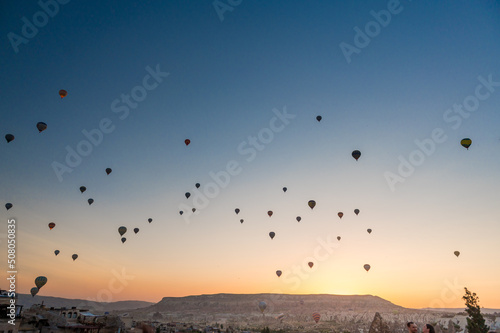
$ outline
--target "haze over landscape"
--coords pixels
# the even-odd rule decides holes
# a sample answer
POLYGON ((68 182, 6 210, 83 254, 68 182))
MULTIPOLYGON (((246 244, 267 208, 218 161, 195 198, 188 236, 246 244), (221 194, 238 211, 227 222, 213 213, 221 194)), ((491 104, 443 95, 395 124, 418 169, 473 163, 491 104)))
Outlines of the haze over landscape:
POLYGON ((372 295, 406 308, 463 308, 464 286, 480 295, 481 307, 500 309, 500 191, 500 3, 492 1, 373 1, 369 2, 275 1, 116 1, 60 1, 48 9, 35 2, 5 2, 1 4, 2 62, 0 134, 16 138, 0 142, 0 200, 13 207, 0 210, 1 289, 7 289, 7 221, 16 220, 16 292, 28 295, 37 276, 46 276, 48 281, 34 298, 49 296, 107 302, 134 300, 157 303, 164 298, 213 294, 372 295), (460 142, 467 137, 473 142, 467 149, 460 142), (39 133, 38 122, 44 122, 48 127, 39 133), (362 153, 357 161, 351 154, 356 149, 362 153), (59 90, 67 90, 67 96, 60 98, 59 90), (122 236, 117 229, 128 228, 122 236))

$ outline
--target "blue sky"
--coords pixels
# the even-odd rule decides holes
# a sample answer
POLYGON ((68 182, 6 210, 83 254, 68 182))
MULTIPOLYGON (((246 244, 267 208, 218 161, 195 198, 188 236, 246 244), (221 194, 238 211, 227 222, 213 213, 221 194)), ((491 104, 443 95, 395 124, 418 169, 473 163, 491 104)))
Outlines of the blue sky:
POLYGON ((0 83, 2 109, 1 134, 15 134, 15 141, 0 144, 0 199, 15 206, 2 212, 2 219, 17 219, 19 292, 28 292, 36 275, 48 276, 45 295, 95 298, 106 286, 112 271, 125 267, 134 277, 113 299, 158 300, 162 297, 221 292, 249 293, 254 292, 375 294, 407 307, 461 306, 460 296, 445 302, 440 298, 446 281, 457 280, 479 294, 488 307, 500 307, 499 267, 495 266, 499 251, 500 212, 498 208, 500 123, 500 46, 500 5, 493 1, 388 1, 352 2, 280 1, 189 2, 173 1, 42 2, 54 17, 42 14, 39 2, 2 3, 2 79, 0 83), (292 272, 327 238, 342 234, 342 241, 303 278, 292 272), (68 171, 57 176, 53 165, 65 165, 67 152, 81 147, 92 150, 68 171), (356 47, 356 28, 371 35, 369 43, 347 58, 340 45, 356 47), (95 145, 81 131, 95 133, 103 120, 109 129, 95 145), (397 173, 401 162, 421 158, 408 177, 397 173), (436 129, 440 139, 426 155, 414 141, 428 143, 436 129), (229 162, 234 171, 221 186, 210 175, 224 173, 229 162), (23 25, 42 20, 33 36, 23 36, 23 25), (453 106, 476 101, 472 112, 454 113, 453 106), (127 225, 127 242, 122 244, 116 228, 127 225), (393 12, 383 27, 373 17, 393 12), (433 272, 426 285, 419 282, 425 268, 433 272), (469 151, 459 145, 464 137, 473 139, 469 151), (35 126, 38 121, 47 122, 47 130, 39 134, 35 126), (137 105, 126 107, 125 96, 136 96, 137 105), (357 148, 363 153, 357 163, 350 155, 357 148), (207 187, 217 192, 202 204, 207 187), (95 277, 91 283, 78 272, 92 272, 95 277), (319 203, 313 211, 306 206, 311 198, 319 203), (387 174, 402 177, 391 186, 387 174), (213 271, 210 278, 200 278, 198 272, 213 271), (373 266, 368 275, 362 268, 368 261, 373 266), (58 90, 66 89, 69 96, 59 99, 58 90), (218 14, 215 5, 233 9, 218 14), (80 253, 77 261, 68 260, 71 253, 80 253), (117 107, 128 108, 129 113, 115 112, 117 107), (17 45, 12 34, 26 41, 17 45), (268 232, 276 231, 277 237, 271 241, 268 232), (77 189, 84 184, 88 191, 82 194, 77 189), (278 268, 284 272, 280 279, 274 273, 278 268), (108 166, 114 170, 108 177, 104 171, 108 166), (86 202, 90 196, 96 201, 90 207, 86 202), (193 184, 202 184, 198 195, 193 184), (47 223, 57 223, 50 232, 47 223), (459 259, 452 253, 461 250, 459 259))

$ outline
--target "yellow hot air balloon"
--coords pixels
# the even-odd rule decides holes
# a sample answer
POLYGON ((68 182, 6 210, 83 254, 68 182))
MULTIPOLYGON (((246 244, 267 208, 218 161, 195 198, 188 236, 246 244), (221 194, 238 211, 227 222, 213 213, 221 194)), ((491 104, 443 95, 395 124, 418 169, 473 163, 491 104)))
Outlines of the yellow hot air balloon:
POLYGON ((469 138, 465 138, 461 140, 461 145, 467 149, 468 151, 468 149, 472 143, 471 139, 469 138))
POLYGON ((314 200, 310 200, 308 203, 308 206, 312 209, 316 206, 316 202, 314 200))
POLYGON ((47 282, 47 278, 44 276, 38 276, 35 280, 35 284, 39 290, 40 288, 41 290, 41 286, 42 288, 47 282))

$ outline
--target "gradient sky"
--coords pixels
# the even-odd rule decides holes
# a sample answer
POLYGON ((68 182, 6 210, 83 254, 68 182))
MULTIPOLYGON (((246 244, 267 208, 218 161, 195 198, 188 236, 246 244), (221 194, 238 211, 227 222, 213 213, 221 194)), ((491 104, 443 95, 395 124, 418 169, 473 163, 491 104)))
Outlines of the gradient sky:
POLYGON ((37 276, 44 275, 49 281, 39 295, 112 301, 136 299, 157 302, 163 297, 216 293, 373 294, 406 307, 462 307, 463 285, 478 294, 483 307, 500 308, 500 127, 500 3, 496 1, 327 1, 218 1, 184 1, 72 1, 62 4, 47 0, 52 17, 40 13, 42 7, 35 1, 1 3, 1 134, 15 134, 15 141, 0 143, 0 199, 15 205, 11 210, 1 209, 1 289, 6 289, 7 219, 17 219, 17 292, 29 293, 37 276), (58 178, 53 165, 66 165, 68 150, 92 149, 58 178), (100 138, 96 132, 103 120, 112 128, 100 138), (139 102, 128 105, 121 99, 133 93, 139 102), (117 230, 121 225, 128 228, 123 245, 117 230), (96 144, 86 143, 85 131, 95 134, 96 144), (473 139, 468 151, 459 144, 464 137, 473 139), (38 21, 38 32, 30 31, 22 26, 38 21), (49 126, 40 134, 35 126, 41 120, 49 126), (357 50, 347 57, 341 49, 347 45, 357 50), (356 148, 363 153, 357 162, 350 155, 356 148), (472 111, 452 111, 465 102, 472 111), (156 82, 149 74, 158 70, 163 73, 156 82), (405 160, 414 163, 413 170, 400 166, 405 160), (57 91, 65 88, 69 95, 61 100, 57 91), (312 199, 318 203, 312 211, 306 203, 312 199), (400 177, 390 186, 387 175, 400 177), (56 222, 56 227, 49 231, 48 222, 56 222), (425 142, 423 153, 416 142, 425 142), (275 114, 290 115, 283 121, 275 114), (279 279, 274 271, 284 271, 279 279), (369 273, 362 267, 371 264, 369 273))

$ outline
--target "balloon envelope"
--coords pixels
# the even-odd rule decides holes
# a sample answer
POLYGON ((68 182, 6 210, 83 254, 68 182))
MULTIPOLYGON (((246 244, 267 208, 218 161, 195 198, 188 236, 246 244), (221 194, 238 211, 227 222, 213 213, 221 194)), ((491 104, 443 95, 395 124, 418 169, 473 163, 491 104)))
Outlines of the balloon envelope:
POLYGON ((44 276, 38 276, 35 280, 35 284, 39 290, 40 288, 41 290, 41 286, 42 288, 47 282, 47 278, 44 276))
POLYGON ((314 200, 310 200, 308 203, 308 206, 312 209, 315 207, 316 203, 314 200))
POLYGON ((38 292, 40 290, 36 287, 32 287, 34 288, 31 288, 30 292, 33 298, 38 292))
POLYGON ((54 252, 56 256, 61 252, 59 250, 55 250, 54 252))
POLYGON ((357 216, 358 215, 360 211, 359 209, 355 209, 354 212, 357 216))
POLYGON ((148 222, 150 223, 154 220, 152 218, 148 218, 148 222))
POLYGON ((461 140, 461 145, 466 148, 468 149, 470 146, 472 142, 470 138, 465 138, 461 140))
POLYGON ((189 145, 191 141, 188 139, 185 140, 185 145, 188 146, 189 145))
POLYGON ((316 119, 319 123, 322 119, 322 116, 318 115, 316 118, 316 119))
POLYGON ((300 222, 301 221, 301 217, 299 216, 296 217, 297 222, 300 222))
POLYGON ((107 176, 108 175, 112 172, 112 169, 110 168, 106 168, 105 173, 106 171, 107 176))
POLYGON ((458 258, 460 254, 460 252, 458 251, 454 251, 454 253, 458 258))
POLYGON ((47 124, 43 122, 38 122, 36 126, 39 131, 40 132, 41 132, 47 129, 47 124))
POLYGON ((355 158, 356 162, 358 160, 361 155, 361 152, 358 150, 354 150, 352 153, 352 157, 355 158))
POLYGON ((61 90, 60 89, 59 94, 61 98, 61 99, 67 96, 67 91, 65 90, 61 90))
POLYGON ((368 264, 366 264, 363 266, 366 271, 368 272, 370 270, 371 266, 368 264))
POLYGON ((259 302, 258 306, 261 312, 264 313, 262 312, 266 309, 267 305, 266 302, 262 301, 260 302, 259 302))
POLYGON ((73 261, 75 261, 78 257, 78 255, 77 254, 73 254, 72 257, 73 261))
POLYGON ((311 269, 314 265, 314 263, 313 262, 309 262, 308 265, 311 269))
POLYGON ((372 229, 367 229, 367 231, 370 235, 372 231, 372 229))
POLYGON ((201 186, 200 183, 196 183, 195 186, 197 188, 199 188, 201 186))
POLYGON ((236 214, 239 214, 240 210, 241 209, 236 208, 235 211, 236 214))
POLYGON ((339 236, 337 236, 337 240, 340 241, 341 239, 341 237, 339 236))
POLYGON ((273 211, 268 211, 268 215, 270 218, 273 214, 273 211))
POLYGON ((48 226, 51 230, 52 229, 54 228, 56 224, 53 222, 52 222, 48 224, 48 226))
POLYGON ((6 203, 5 206, 7 210, 8 210, 14 206, 10 203, 6 203))
POLYGON ((275 233, 274 232, 270 232, 269 235, 272 240, 275 236, 275 233))
POLYGON ((127 232, 127 228, 124 226, 122 226, 118 228, 118 233, 119 231, 120 236, 122 236, 127 232))
POLYGON ((243 223, 245 221, 242 219, 240 219, 240 223, 243 223))
POLYGON ((15 136, 14 138, 14 135, 10 134, 6 134, 8 135, 5 135, 5 138, 7 142, 8 143, 14 140, 15 136))
POLYGON ((88 199, 88 204, 90 205, 95 201, 91 198, 88 199))
POLYGON ((283 189, 283 192, 285 192, 287 191, 287 187, 283 187, 282 191, 283 189))
POLYGON ((122 237, 121 240, 122 243, 125 243, 126 239, 125 237, 122 237))
POLYGON ((187 199, 192 195, 188 192, 186 192, 185 195, 185 196, 187 199))
POLYGON ((338 212, 339 219, 340 218, 344 217, 343 216, 343 213, 342 212, 338 212))
POLYGON ((282 271, 281 270, 277 270, 276 273, 276 274, 279 278, 282 274, 282 271))
POLYGON ((315 322, 318 323, 320 319, 320 317, 321 317, 319 313, 316 312, 312 314, 312 316, 315 322))
POLYGON ((183 211, 179 211, 179 214, 182 215, 183 215, 183 211))
POLYGON ((139 228, 134 228, 134 232, 136 235, 139 231, 139 228))
POLYGON ((84 193, 86 191, 86 187, 85 186, 81 186, 80 189, 81 193, 84 193))

